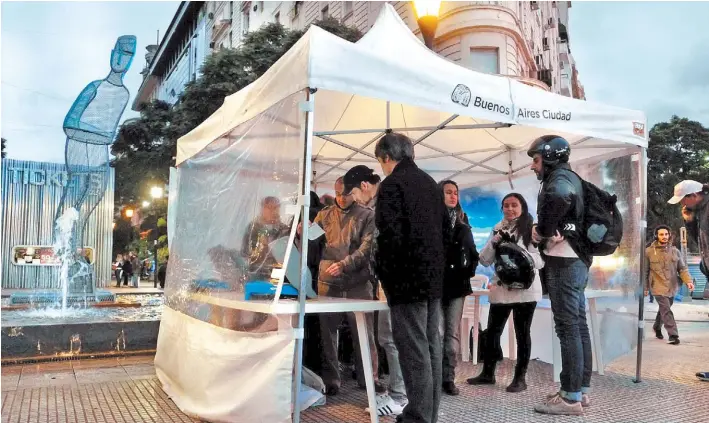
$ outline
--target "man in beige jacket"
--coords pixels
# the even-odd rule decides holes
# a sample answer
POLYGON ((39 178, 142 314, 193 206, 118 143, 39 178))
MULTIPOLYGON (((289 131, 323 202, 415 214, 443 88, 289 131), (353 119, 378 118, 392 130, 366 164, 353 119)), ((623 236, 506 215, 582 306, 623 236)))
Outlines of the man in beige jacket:
MULTIPOLYGON (((318 283, 318 294, 322 296, 355 299, 373 300, 372 276, 369 264, 369 257, 374 230, 374 213, 371 209, 356 203, 351 193, 345 193, 342 177, 335 182, 336 205, 324 208, 316 216, 314 222, 322 227, 325 233, 326 242, 319 266, 318 283)), ((338 313, 322 313, 320 317, 321 333, 324 355, 322 374, 328 396, 338 395, 341 383, 337 353, 338 342, 337 331, 344 316, 338 313)), ((373 333, 373 315, 367 314, 367 325, 371 357, 375 383, 375 390, 380 393, 386 391, 378 381, 378 358, 373 333)), ((357 326, 353 313, 346 313, 352 331, 357 363, 357 379, 360 387, 365 388, 364 375, 359 348, 357 326)))
POLYGON ((663 324, 668 334, 670 344, 676 345, 680 344, 677 327, 671 308, 679 286, 678 278, 692 290, 694 286, 686 264, 682 258, 679 250, 671 244, 671 236, 669 227, 662 225, 655 228, 654 241, 646 250, 646 260, 645 271, 647 276, 645 290, 645 296, 649 288, 657 301, 659 309, 653 328, 658 339, 663 339, 661 324, 663 324))

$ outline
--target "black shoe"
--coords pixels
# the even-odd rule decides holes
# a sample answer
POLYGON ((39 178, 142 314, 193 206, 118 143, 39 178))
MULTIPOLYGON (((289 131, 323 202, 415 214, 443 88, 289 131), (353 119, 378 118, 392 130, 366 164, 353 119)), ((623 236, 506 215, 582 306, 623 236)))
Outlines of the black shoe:
POLYGON ((675 335, 676 336, 671 336, 670 335, 668 344, 675 345, 679 345, 680 343, 679 337, 675 335))
POLYGON ((443 392, 451 396, 456 396, 460 394, 460 393, 459 389, 455 386, 454 382, 443 382, 442 387, 443 392))
POLYGON ((506 389, 506 391, 512 393, 516 393, 521 392, 527 390, 526 380, 522 377, 523 378, 514 378, 512 382, 506 389))
POLYGON ((661 340, 665 338, 664 337, 662 333, 661 329, 655 329, 655 334, 656 338, 661 340))
POLYGON ((325 396, 336 396, 339 392, 339 386, 335 385, 328 385, 330 386, 326 386, 325 396))
POLYGON ((471 385, 494 385, 496 382, 495 376, 486 374, 484 372, 479 375, 475 377, 467 379, 467 383, 471 385))

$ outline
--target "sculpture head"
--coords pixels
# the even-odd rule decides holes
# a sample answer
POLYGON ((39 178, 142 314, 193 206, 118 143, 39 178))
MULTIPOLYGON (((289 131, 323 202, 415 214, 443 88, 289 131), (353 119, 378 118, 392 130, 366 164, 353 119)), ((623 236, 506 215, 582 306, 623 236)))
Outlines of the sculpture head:
POLYGON ((135 55, 137 42, 136 37, 131 35, 125 35, 118 38, 111 54, 111 68, 114 73, 125 73, 129 68, 135 55))

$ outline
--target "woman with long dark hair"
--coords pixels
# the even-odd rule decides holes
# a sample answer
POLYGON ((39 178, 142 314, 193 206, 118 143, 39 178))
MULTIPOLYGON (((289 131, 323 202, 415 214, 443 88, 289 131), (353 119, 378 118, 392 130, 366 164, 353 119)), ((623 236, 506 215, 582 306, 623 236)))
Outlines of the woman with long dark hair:
MULTIPOLYGON (((497 274, 494 275, 489 294, 490 307, 488 319, 487 336, 483 368, 481 374, 466 381, 472 385, 495 384, 495 367, 500 358, 500 338, 510 314, 512 311, 517 344, 517 360, 513 382, 507 387, 507 392, 520 392, 527 389, 525 378, 531 352, 531 325, 536 305, 543 295, 539 272, 535 271, 534 280, 528 289, 509 288, 502 285, 497 274)), ((536 245, 532 243, 533 218, 529 212, 527 203, 522 195, 514 192, 504 197, 502 201, 503 220, 496 225, 488 241, 480 253, 480 263, 486 266, 492 265, 495 261, 496 249, 503 240, 514 242, 529 253, 533 261, 534 269, 541 269, 544 264, 536 245)))
POLYGON ((443 365, 442 388, 444 392, 450 395, 459 395, 459 390, 454 383, 458 352, 460 348, 460 326, 465 298, 471 291, 470 278, 475 275, 475 270, 478 263, 478 255, 467 216, 460 207, 458 186, 454 181, 446 180, 439 183, 444 195, 444 201, 449 214, 450 229, 445 237, 446 267, 445 265, 442 303, 443 315, 441 332, 443 343, 443 365))

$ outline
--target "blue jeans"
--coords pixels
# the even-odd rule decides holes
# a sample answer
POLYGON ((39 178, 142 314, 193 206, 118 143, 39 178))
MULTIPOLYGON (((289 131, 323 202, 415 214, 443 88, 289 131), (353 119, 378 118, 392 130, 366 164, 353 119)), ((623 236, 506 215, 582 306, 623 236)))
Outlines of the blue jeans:
POLYGON ((590 383, 592 371, 592 351, 589 331, 586 318, 586 302, 584 293, 587 283, 588 269, 584 263, 578 259, 547 257, 545 276, 557 335, 560 341, 562 365, 562 370, 560 375, 562 396, 571 401, 581 401, 582 393, 590 391, 590 383))

